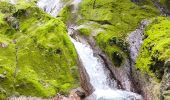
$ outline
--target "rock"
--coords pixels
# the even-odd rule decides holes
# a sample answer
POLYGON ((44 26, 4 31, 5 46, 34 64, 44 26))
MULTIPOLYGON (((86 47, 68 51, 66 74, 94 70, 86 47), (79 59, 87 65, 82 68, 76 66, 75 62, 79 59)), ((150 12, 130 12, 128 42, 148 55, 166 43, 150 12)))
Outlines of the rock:
POLYGON ((67 100, 80 100, 81 99, 79 95, 78 97, 78 94, 75 92, 71 92, 68 98, 70 98, 67 100))
POLYGON ((162 78, 161 85, 161 90, 160 88, 161 92, 161 99, 166 100, 170 100, 170 99, 164 99, 166 98, 170 98, 170 69, 168 68, 166 68, 164 72, 164 74, 162 78))
POLYGON ((75 93, 76 91, 75 90, 77 89, 73 89, 70 93, 68 97, 65 96, 58 93, 57 94, 54 98, 51 99, 53 100, 81 100, 79 96, 75 93))
POLYGON ((127 39, 129 43, 129 45, 130 57, 133 62, 135 62, 135 60, 137 56, 141 45, 143 41, 144 33, 143 35, 144 27, 151 21, 146 20, 142 20, 138 28, 134 31, 130 33, 127 39))
POLYGON ((94 90, 91 84, 90 85, 90 80, 88 75, 81 62, 80 61, 79 59, 78 61, 79 69, 80 77, 81 87, 83 88, 85 95, 85 96, 89 96, 94 90))
POLYGON ((52 100, 70 100, 68 98, 58 93, 52 100))
POLYGON ((164 66, 170 68, 170 59, 168 59, 167 61, 166 59, 164 66))
POLYGON ((0 42, 0 47, 5 48, 8 46, 7 44, 0 42))
POLYGON ((85 98, 85 91, 81 88, 77 88, 75 93, 80 97, 83 98, 85 98))
MULTIPOLYGON (((50 99, 45 99, 37 97, 31 97, 21 96, 17 97, 14 96, 10 97, 6 100, 52 100, 50 99)), ((59 99, 54 99, 57 100, 59 99)))
POLYGON ((3 79, 7 77, 2 74, 0 74, 0 79, 3 79))
POLYGON ((14 17, 10 16, 5 18, 8 24, 13 28, 17 30, 19 29, 19 23, 17 19, 14 17))
POLYGON ((169 9, 168 9, 169 7, 166 4, 168 4, 169 0, 165 0, 162 2, 162 0, 151 0, 155 6, 155 7, 157 7, 160 11, 162 15, 169 16, 170 15, 170 12, 169 9), (161 1, 161 2, 160 2, 161 1), (165 2, 166 2, 166 3, 165 2), (163 4, 162 4, 163 3, 163 4))

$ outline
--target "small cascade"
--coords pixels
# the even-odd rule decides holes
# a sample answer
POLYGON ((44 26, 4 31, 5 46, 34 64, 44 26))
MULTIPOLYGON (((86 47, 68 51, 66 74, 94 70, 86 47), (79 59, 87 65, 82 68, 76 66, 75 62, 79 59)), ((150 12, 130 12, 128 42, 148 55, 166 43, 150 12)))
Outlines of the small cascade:
POLYGON ((83 64, 83 66, 87 66, 85 68, 87 72, 90 77, 90 82, 95 89, 110 89, 110 86, 109 85, 111 84, 116 87, 117 84, 114 85, 114 83, 117 83, 110 80, 109 79, 109 72, 104 70, 105 69, 104 66, 103 62, 98 58, 94 56, 93 50, 91 48, 87 43, 85 44, 84 42, 84 44, 75 40, 76 39, 71 38, 71 40, 74 45, 81 60, 83 64))
POLYGON ((63 5, 62 1, 60 0, 39 0, 37 3, 37 5, 41 8, 46 12, 53 16, 57 16, 57 15, 62 7, 63 5))
MULTIPOLYGON (((118 88, 115 88, 117 84, 115 80, 112 80, 109 76, 109 71, 106 69, 104 64, 102 60, 96 56, 94 54, 93 50, 88 43, 82 43, 77 40, 70 37, 71 40, 74 45, 78 55, 88 75, 90 79, 90 82, 94 89, 94 91, 90 96, 85 99, 88 100, 142 100, 142 97, 139 95, 135 93, 117 89, 118 88), (110 85, 111 84, 113 85, 110 85)), ((59 0, 39 0, 37 4, 38 6, 48 13, 55 17, 63 6, 63 3, 59 0)), ((73 9, 72 13, 76 13, 76 11, 78 7, 77 5, 82 1, 80 0, 75 0, 72 2, 72 6, 73 4, 75 8, 73 9)), ((73 28, 68 28, 68 34, 72 34, 74 30, 71 29, 73 28)), ((72 27, 74 28, 74 24, 72 27)))
POLYGON ((94 53, 90 46, 88 44, 84 44, 77 41, 72 38, 71 37, 72 42, 74 45, 81 60, 90 78, 90 82, 94 88, 95 90, 93 94, 86 98, 86 100, 126 100, 141 100, 141 96, 137 94, 131 92, 115 89, 117 88, 113 89, 114 88, 109 85, 110 83, 111 85, 112 83, 113 87, 116 82, 111 80, 110 79, 107 72, 109 71, 105 70, 104 65, 100 59, 94 56, 94 53))
POLYGON ((8 1, 12 4, 14 4, 18 1, 16 0, 10 0, 8 1))

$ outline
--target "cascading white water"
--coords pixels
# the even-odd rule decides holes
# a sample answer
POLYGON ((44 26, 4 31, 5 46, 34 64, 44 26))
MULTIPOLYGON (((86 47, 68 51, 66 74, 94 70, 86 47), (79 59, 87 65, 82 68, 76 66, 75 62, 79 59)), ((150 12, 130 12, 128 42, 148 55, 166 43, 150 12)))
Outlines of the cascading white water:
MULTIPOLYGON (((85 65, 85 68, 90 78, 90 82, 95 89, 110 89, 109 84, 111 82, 113 82, 108 79, 109 75, 108 77, 107 74, 108 76, 107 71, 104 71, 104 67, 102 61, 96 57, 94 55, 93 51, 89 45, 88 44, 84 44, 79 42, 72 38, 71 39, 71 40, 74 45, 81 60, 83 64, 84 67, 85 65)), ((70 30, 69 32, 71 32, 70 30)))
MULTIPOLYGON (((90 82, 93 87, 96 90, 90 96, 85 99, 90 100, 140 100, 142 99, 141 96, 132 92, 125 91, 121 90, 115 89, 109 85, 111 81, 112 85, 113 84, 114 80, 109 79, 108 74, 104 67, 105 67, 102 61, 98 58, 94 56, 94 53, 90 45, 81 43, 70 37, 72 42, 73 43, 80 58, 84 66, 86 71, 90 78, 90 82)), ((37 4, 38 6, 48 13, 55 17, 58 13, 62 6, 63 6, 61 1, 59 0, 39 0, 37 4)), ((74 13, 76 12, 77 6, 80 1, 81 3, 81 0, 75 0, 71 3, 76 7, 73 12, 74 13)), ((68 30, 69 34, 71 34, 73 30, 69 29, 68 30)))
POLYGON ((63 6, 63 2, 62 4, 61 0, 39 0, 37 3, 38 6, 48 13, 53 16, 57 16, 57 15, 62 7, 63 6))
POLYGON ((71 38, 72 41, 82 62, 90 78, 90 82, 94 88, 95 89, 94 93, 90 96, 85 99, 90 100, 132 100, 133 99, 137 100, 141 100, 141 96, 134 93, 120 90, 116 89, 112 89, 108 83, 110 82, 107 76, 107 73, 105 73, 104 66, 102 62, 98 58, 93 55, 94 54, 92 49, 91 48, 88 44, 84 44, 77 41, 71 38))
POLYGON ((10 3, 15 4, 17 0, 9 0, 10 3))

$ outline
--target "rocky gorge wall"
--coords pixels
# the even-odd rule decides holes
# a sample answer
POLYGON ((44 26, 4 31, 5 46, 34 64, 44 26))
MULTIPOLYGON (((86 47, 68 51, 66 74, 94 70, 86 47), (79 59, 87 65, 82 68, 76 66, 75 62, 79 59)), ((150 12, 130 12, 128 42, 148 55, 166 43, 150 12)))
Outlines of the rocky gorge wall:
MULTIPOLYGON (((130 91, 135 91, 143 95, 144 99, 149 100, 169 100, 169 82, 168 75, 169 69, 168 65, 169 51, 168 46, 170 42, 167 41, 169 40, 168 33, 169 29, 168 27, 169 19, 165 17, 159 17, 161 13, 164 15, 169 15, 164 11, 169 11, 161 7, 161 2, 159 6, 155 2, 148 0, 143 1, 137 0, 132 1, 134 2, 121 0, 117 1, 113 1, 109 0, 104 2, 101 0, 85 0, 80 3, 79 17, 77 20, 77 24, 80 25, 77 30, 78 30, 80 34, 86 37, 94 37, 96 44, 93 46, 99 46, 103 53, 106 54, 110 61, 114 64, 111 69, 113 73, 118 70, 117 78, 122 84, 121 76, 127 75, 129 78, 131 83, 133 84, 134 90, 133 89, 130 91), (141 27, 139 24, 143 19, 147 19, 150 24, 146 24, 147 21, 142 22, 141 27), (127 37, 132 35, 133 33, 131 42, 128 42, 127 37), (125 69, 125 74, 119 76, 119 74, 125 69)), ((123 88, 127 90, 129 89, 123 88)))
MULTIPOLYGON (((147 100, 170 100, 170 79, 169 81, 170 74, 169 63, 170 49, 169 51, 170 37, 169 33, 170 31, 170 21, 168 17, 164 16, 161 16, 160 8, 151 0, 83 0, 79 5, 77 15, 71 14, 73 7, 70 3, 63 7, 56 18, 51 17, 35 6, 34 2, 26 3, 21 0, 16 6, 10 4, 5 2, 0 2, 0 52, 2 52, 0 55, 0 98, 5 99, 7 96, 16 95, 37 96, 46 97, 54 96, 58 92, 65 94, 73 87, 78 87, 78 78, 77 57, 74 48, 67 35, 66 26, 65 24, 72 23, 77 24, 76 32, 82 37, 86 39, 96 52, 97 55, 103 59, 108 68, 112 73, 111 77, 115 78, 121 84, 120 88, 130 91, 136 92, 142 95, 147 100)), ((80 61, 79 65, 80 79, 81 83, 88 83, 86 84, 81 84, 87 94, 92 91, 90 85, 84 77, 88 79, 80 61)), ((168 4, 166 0, 165 1, 161 0, 159 4, 168 7, 168 4)), ((65 2, 69 2, 69 0, 65 0, 65 2)), ((169 14, 161 14, 165 15, 169 14)))

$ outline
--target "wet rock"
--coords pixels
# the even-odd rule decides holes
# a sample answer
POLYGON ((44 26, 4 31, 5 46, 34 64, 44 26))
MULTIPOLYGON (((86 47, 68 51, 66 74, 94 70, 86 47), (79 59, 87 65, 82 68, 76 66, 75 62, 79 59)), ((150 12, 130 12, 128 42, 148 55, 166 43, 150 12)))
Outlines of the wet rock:
POLYGON ((85 69, 80 61, 81 60, 78 60, 79 70, 80 76, 80 80, 81 84, 80 82, 82 89, 83 87, 84 92, 83 95, 81 94, 83 96, 85 92, 85 96, 89 96, 94 90, 91 84, 90 85, 90 80, 88 75, 85 69))
POLYGON ((15 17, 9 16, 10 17, 6 17, 5 19, 9 25, 13 28, 17 30, 19 29, 19 22, 15 17))

